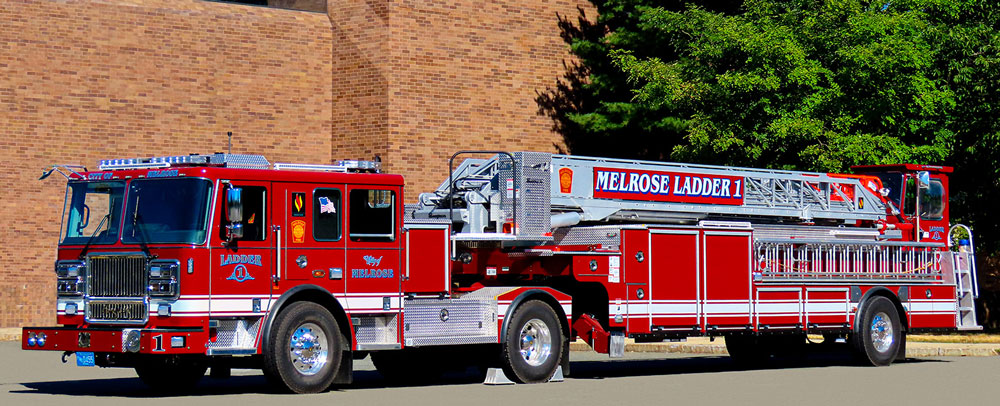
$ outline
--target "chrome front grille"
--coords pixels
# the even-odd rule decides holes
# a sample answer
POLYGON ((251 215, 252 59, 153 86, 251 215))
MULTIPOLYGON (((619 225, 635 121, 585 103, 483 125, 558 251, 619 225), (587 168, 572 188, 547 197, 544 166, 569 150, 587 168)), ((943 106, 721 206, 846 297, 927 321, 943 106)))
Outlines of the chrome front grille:
POLYGON ((125 301, 90 301, 87 308, 88 312, 88 321, 93 322, 114 322, 118 323, 125 322, 145 322, 147 317, 147 306, 145 302, 125 301))
POLYGON ((137 255, 95 255, 89 257, 87 267, 87 295, 86 320, 95 323, 128 324, 144 323, 148 317, 147 291, 148 283, 147 261, 145 256, 137 255))
POLYGON ((87 270, 89 275, 87 294, 91 297, 114 297, 118 298, 127 297, 142 298, 146 296, 148 283, 147 279, 146 260, 145 256, 90 256, 87 270))

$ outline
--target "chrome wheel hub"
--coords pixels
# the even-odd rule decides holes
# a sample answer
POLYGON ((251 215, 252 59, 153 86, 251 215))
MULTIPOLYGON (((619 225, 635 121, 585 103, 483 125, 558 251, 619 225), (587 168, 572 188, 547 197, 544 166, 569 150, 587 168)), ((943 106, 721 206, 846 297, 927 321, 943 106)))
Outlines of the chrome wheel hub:
POLYGON ((887 352, 891 347, 894 341, 894 336, 893 327, 890 319, 887 314, 883 312, 879 312, 873 317, 870 330, 871 339, 875 350, 881 353, 887 352))
POLYGON ((301 325, 292 332, 289 343, 289 352, 292 363, 296 370, 304 375, 314 375, 320 371, 325 365, 327 361, 328 349, 328 341, 326 336, 321 328, 315 324, 311 323, 306 323, 301 325))
POLYGON ((520 353, 522 358, 531 366, 539 366, 546 362, 551 354, 552 344, 552 339, 548 325, 539 319, 530 319, 522 328, 520 334, 520 353))

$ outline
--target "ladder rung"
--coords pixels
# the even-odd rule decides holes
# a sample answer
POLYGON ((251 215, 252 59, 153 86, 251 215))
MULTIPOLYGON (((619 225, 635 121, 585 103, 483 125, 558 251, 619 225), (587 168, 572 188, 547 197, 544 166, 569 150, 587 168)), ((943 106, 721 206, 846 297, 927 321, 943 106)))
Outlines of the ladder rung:
POLYGON ((972 311, 976 309, 973 307, 963 307, 965 306, 957 308, 960 311, 972 311))

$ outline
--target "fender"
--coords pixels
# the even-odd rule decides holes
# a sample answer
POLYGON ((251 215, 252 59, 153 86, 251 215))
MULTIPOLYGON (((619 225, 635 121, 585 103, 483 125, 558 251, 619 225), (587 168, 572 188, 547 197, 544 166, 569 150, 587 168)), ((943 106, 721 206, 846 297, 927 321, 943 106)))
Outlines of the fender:
POLYGON ((352 345, 353 337, 350 332, 354 329, 349 325, 342 325, 350 322, 346 317, 338 317, 338 311, 341 315, 345 315, 343 308, 338 299, 328 291, 322 287, 315 285, 308 284, 295 286, 282 294, 271 306, 266 317, 262 331, 261 345, 259 350, 262 351, 269 346, 270 332, 273 325, 274 315, 293 297, 304 294, 309 295, 317 294, 325 298, 330 299, 326 303, 318 302, 318 304, 328 308, 341 326, 342 332, 348 332, 348 339, 347 346, 348 350, 352 345))
POLYGON ((552 307, 560 321, 561 326, 568 339, 570 331, 566 315, 556 298, 552 294, 545 290, 541 289, 529 289, 520 293, 512 302, 508 308, 503 321, 499 339, 501 343, 505 341, 509 321, 513 313, 521 303, 529 299, 540 296, 548 304, 552 307))
POLYGON ((906 313, 906 309, 901 307, 901 301, 896 293, 883 286, 876 286, 868 290, 859 301, 858 305, 852 325, 851 331, 854 333, 858 333, 858 325, 857 321, 868 300, 877 294, 890 298, 896 306, 899 313, 900 321, 904 330, 908 328, 908 319, 906 313))

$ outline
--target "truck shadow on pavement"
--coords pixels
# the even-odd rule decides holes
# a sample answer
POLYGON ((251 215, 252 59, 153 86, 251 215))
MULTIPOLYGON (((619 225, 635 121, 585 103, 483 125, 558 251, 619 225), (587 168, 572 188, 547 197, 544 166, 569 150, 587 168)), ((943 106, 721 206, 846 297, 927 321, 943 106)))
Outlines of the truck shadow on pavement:
MULTIPOLYGON (((862 366, 849 357, 825 354, 811 354, 803 358, 772 360, 763 365, 748 366, 736 364, 728 356, 707 356, 575 361, 571 363, 571 375, 567 380, 619 378, 643 376, 667 376, 683 374, 706 374, 726 372, 774 369, 862 366)), ((118 378, 20 383, 27 389, 10 391, 11 393, 134 398, 152 398, 186 396, 215 396, 239 394, 285 394, 268 384, 263 375, 235 375, 222 381, 206 377, 195 387, 186 391, 159 392, 149 389, 137 378, 118 378)), ((343 390, 374 389, 394 387, 435 386, 479 384, 483 379, 482 373, 474 368, 461 372, 450 372, 439 379, 408 383, 388 382, 378 372, 371 370, 362 370, 354 372, 354 383, 348 386, 331 388, 331 392, 343 390)), ((911 358, 897 363, 950 362, 945 360, 911 358)))

